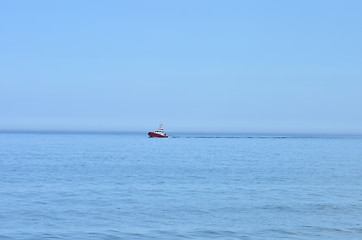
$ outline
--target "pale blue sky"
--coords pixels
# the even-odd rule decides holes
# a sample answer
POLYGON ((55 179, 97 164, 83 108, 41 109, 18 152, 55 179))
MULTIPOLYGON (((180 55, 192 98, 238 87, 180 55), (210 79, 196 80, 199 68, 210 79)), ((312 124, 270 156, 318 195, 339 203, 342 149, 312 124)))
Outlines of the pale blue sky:
POLYGON ((162 120, 166 129, 174 131, 318 132, 333 132, 362 133, 362 1, 305 0, 289 1, 240 1, 185 0, 173 1, 47 1, 8 1, 2 0, 0 6, 0 129, 107 130, 150 130, 156 128, 162 120))

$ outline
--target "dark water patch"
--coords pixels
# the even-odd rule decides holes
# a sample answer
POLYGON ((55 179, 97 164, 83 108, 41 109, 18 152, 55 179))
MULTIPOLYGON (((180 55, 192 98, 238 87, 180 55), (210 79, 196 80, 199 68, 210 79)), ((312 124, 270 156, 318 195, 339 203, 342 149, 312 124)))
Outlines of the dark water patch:
POLYGON ((303 233, 306 233, 317 236, 323 236, 324 238, 335 239, 362 239, 359 237, 361 237, 360 233, 359 233, 348 228, 329 227, 319 226, 304 226, 304 231, 300 231, 303 233))
POLYGON ((0 235, 0 240, 10 240, 15 239, 15 238, 8 236, 4 235, 0 235))

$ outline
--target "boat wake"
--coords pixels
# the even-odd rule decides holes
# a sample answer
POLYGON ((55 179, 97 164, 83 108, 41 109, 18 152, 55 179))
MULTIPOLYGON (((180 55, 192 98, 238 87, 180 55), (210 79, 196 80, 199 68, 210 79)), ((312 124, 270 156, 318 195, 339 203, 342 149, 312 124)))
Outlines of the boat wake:
POLYGON ((362 138, 362 136, 170 136, 170 138, 192 138, 211 139, 334 139, 353 138, 362 138))
POLYGON ((228 138, 233 139, 237 139, 254 138, 295 138, 297 137, 292 137, 278 136, 266 137, 262 137, 256 136, 258 137, 250 136, 218 136, 173 136, 169 138, 219 138, 223 139, 228 138))

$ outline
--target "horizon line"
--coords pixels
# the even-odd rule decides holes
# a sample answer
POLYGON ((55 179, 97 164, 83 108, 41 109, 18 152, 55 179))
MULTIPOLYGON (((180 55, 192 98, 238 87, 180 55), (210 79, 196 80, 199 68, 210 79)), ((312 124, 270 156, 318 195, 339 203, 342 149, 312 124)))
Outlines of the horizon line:
MULTIPOLYGON (((319 132, 315 131, 258 131, 204 131, 206 130, 195 131, 187 130, 189 131, 181 130, 179 131, 166 131, 169 133, 192 134, 258 134, 256 135, 264 134, 268 134, 273 135, 277 134, 296 135, 334 135, 343 136, 341 135, 348 136, 358 136, 362 135, 362 132, 344 132, 340 131, 332 132, 323 131, 319 132)), ((54 133, 75 134, 111 134, 134 133, 146 133, 150 130, 104 130, 78 129, 74 130, 70 129, 62 129, 64 130, 58 129, 0 129, 0 133, 46 133, 50 134, 54 133)))

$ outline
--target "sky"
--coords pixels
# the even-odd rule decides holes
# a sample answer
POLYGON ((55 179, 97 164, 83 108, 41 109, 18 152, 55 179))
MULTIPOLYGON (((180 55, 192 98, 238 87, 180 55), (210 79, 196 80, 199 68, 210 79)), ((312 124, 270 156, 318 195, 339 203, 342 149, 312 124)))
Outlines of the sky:
POLYGON ((165 129, 171 131, 250 132, 297 132, 362 133, 362 1, 312 0, 259 0, 253 1, 231 0, 119 1, 64 0, 52 1, 11 1, 1 0, 0 5, 0 130, 81 130, 144 131, 155 130, 162 121, 165 129))

